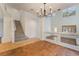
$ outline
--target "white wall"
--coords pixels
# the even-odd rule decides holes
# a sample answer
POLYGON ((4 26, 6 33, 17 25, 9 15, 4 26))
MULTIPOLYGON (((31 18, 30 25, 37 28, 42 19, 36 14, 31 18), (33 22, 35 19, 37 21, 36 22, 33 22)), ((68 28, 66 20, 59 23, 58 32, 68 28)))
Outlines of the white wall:
POLYGON ((51 20, 52 22, 52 17, 51 16, 47 16, 46 18, 45 16, 44 23, 45 27, 44 25, 44 31, 47 32, 51 32, 51 22, 52 24, 51 20))
POLYGON ((63 17, 62 13, 64 12, 61 11, 57 12, 55 16, 52 17, 52 32, 53 32, 55 27, 57 27, 59 33, 60 31, 61 33, 62 25, 76 25, 77 27, 77 32, 79 32, 79 6, 74 6, 77 7, 76 10, 76 15, 71 16, 67 17, 63 17))
POLYGON ((46 32, 51 32, 52 31, 52 27, 51 29, 52 26, 51 22, 52 24, 51 20, 52 22, 52 17, 48 15, 49 16, 41 17, 39 19, 39 33, 40 31, 39 35, 42 40, 46 38, 45 37, 46 32))
MULTIPOLYGON (((58 32, 62 32, 62 25, 76 25, 77 27, 77 32, 79 35, 79 6, 74 6, 77 7, 76 10, 76 15, 71 16, 67 17, 63 17, 62 12, 63 14, 62 10, 55 13, 56 14, 52 16, 50 20, 51 20, 50 24, 52 25, 49 27, 48 27, 47 23, 48 25, 49 21, 46 22, 48 23, 44 22, 46 23, 46 28, 45 28, 47 33, 48 31, 49 33, 49 29, 46 29, 49 28, 51 29, 52 27, 52 29, 51 33, 56 31, 54 30, 56 27, 58 32)), ((60 39, 56 38, 55 40, 51 40, 43 38, 45 39, 45 40, 50 42, 53 43, 63 46, 69 48, 79 51, 79 45, 74 46, 76 45, 72 45, 64 43, 61 42, 60 39)), ((52 35, 50 34, 46 34, 46 36, 43 37, 46 37, 48 35, 52 35)), ((44 26, 45 24, 41 25, 44 26)), ((45 30, 44 29, 44 31, 45 31, 45 30)), ((78 39, 77 38, 77 40, 78 40, 78 39)), ((44 35, 45 35, 45 34, 44 34, 44 35)))

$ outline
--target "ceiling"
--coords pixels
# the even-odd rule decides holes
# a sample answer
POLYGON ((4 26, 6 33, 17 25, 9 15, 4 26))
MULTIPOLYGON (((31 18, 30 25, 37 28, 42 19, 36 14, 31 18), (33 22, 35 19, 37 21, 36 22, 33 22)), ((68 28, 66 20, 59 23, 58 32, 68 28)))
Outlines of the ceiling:
MULTIPOLYGON (((7 5, 18 10, 23 10, 28 12, 37 13, 39 11, 41 10, 39 9, 44 7, 43 3, 7 3, 7 5)), ((46 3, 46 7, 47 11, 49 8, 52 8, 53 13, 54 12, 58 10, 56 9, 61 9, 61 10, 72 6, 75 5, 77 5, 77 3, 46 3)))

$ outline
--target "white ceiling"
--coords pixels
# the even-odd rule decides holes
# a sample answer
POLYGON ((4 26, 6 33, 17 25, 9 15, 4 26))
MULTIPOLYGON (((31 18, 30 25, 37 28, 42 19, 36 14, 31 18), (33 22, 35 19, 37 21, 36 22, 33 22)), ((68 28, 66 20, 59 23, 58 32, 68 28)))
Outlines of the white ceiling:
MULTIPOLYGON (((18 10, 23 10, 29 12, 35 13, 39 11, 41 10, 39 9, 44 7, 43 3, 7 3, 7 5, 18 10)), ((46 7, 47 11, 51 6, 53 12, 56 11, 58 10, 56 9, 61 9, 61 10, 72 6, 75 5, 77 5, 77 3, 46 3, 46 7)))

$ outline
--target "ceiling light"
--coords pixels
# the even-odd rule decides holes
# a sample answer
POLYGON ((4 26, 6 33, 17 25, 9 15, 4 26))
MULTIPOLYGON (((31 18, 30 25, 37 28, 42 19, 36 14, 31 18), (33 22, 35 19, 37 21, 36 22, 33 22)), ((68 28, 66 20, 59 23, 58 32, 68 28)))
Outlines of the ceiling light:
POLYGON ((50 5, 49 8, 50 9, 47 9, 48 7, 45 6, 48 4, 44 3, 43 4, 43 8, 40 8, 40 10, 37 14, 40 16, 45 16, 52 15, 52 9, 50 5))

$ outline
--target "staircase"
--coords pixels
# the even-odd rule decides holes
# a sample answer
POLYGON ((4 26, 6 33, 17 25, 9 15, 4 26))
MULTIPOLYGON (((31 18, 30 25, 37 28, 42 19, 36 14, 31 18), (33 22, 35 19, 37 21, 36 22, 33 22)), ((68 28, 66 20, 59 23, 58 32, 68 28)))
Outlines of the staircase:
POLYGON ((0 38, 0 44, 1 42, 1 36, 0 38))
POLYGON ((16 30, 15 33, 15 41, 20 41, 28 39, 29 38, 25 36, 23 29, 20 23, 20 21, 15 21, 16 30))

